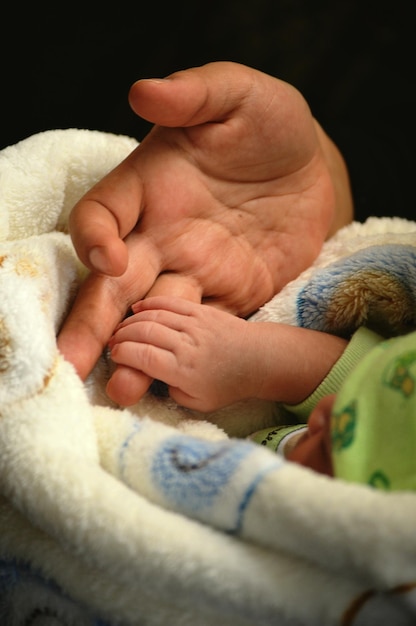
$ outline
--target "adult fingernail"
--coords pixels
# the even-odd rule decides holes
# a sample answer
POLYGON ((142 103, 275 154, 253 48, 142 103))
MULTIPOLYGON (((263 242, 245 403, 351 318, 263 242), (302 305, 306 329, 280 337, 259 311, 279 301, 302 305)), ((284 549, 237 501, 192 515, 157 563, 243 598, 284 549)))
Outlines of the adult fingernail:
POLYGON ((140 79, 138 80, 134 83, 135 85, 141 83, 141 84, 145 83, 152 84, 164 84, 169 79, 163 78, 143 78, 145 79, 140 79))
POLYGON ((107 257, 105 253, 105 249, 99 246, 95 246, 97 247, 92 248, 89 255, 89 260, 91 264, 95 270, 105 274, 111 274, 111 267, 107 257))

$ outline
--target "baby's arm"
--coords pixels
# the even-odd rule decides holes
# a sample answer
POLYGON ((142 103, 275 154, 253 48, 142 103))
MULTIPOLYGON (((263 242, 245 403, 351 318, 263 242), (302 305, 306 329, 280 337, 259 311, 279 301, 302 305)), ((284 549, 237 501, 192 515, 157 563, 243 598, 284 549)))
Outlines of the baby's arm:
MULTIPOLYGON (((247 398, 267 399, 292 404, 300 403, 316 388, 342 353, 347 342, 343 339, 315 331, 275 323, 249 322, 213 307, 194 303, 180 298, 154 297, 142 301, 132 308, 137 313, 122 323, 110 341, 111 357, 116 363, 132 368, 131 384, 140 384, 141 379, 155 378, 164 381, 169 387, 171 397, 184 406, 202 411, 211 411, 247 398)), ((126 390, 126 405, 128 405, 128 390, 126 390)), ((111 397, 111 386, 107 391, 111 397)))

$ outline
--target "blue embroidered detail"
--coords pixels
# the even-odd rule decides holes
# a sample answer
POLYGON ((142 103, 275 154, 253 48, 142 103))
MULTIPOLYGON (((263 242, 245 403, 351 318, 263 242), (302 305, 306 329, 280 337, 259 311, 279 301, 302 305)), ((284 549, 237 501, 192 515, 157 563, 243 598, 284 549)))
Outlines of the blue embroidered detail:
POLYGON ((213 442, 198 440, 191 437, 178 435, 170 438, 162 444, 155 454, 151 470, 154 483, 169 501, 182 510, 194 513, 199 510, 210 506, 219 493, 224 489, 243 460, 253 452, 253 446, 248 443, 242 442, 237 445, 229 441, 221 442, 213 442))
POLYGON ((241 534, 246 512, 253 497, 266 474, 284 466, 285 462, 282 458, 261 449, 255 443, 233 439, 220 442, 212 442, 195 439, 191 437, 178 435, 165 440, 156 451, 151 469, 151 474, 155 488, 159 490, 173 509, 219 528, 230 534, 241 534))
POLYGON ((64 593, 54 581, 45 579, 42 574, 32 569, 29 565, 15 561, 0 560, 0 614, 1 624, 15 623, 15 616, 19 614, 19 623, 32 623, 35 617, 40 620, 44 617, 48 622, 52 619, 56 624, 79 623, 90 626, 111 626, 110 623, 92 615, 86 607, 79 606, 64 593))
POLYGON ((141 429, 142 431, 142 426, 139 421, 135 421, 132 429, 121 445, 120 448, 118 458, 118 462, 120 470, 120 474, 124 480, 125 468, 125 456, 128 448, 132 440, 141 429))
POLYGON ((231 534, 235 534, 237 535, 241 533, 245 513, 248 507, 250 501, 256 491, 257 487, 263 479, 265 475, 271 471, 276 470, 277 466, 281 467, 284 463, 277 463, 276 465, 270 466, 266 468, 261 472, 256 475, 253 481, 245 492, 244 496, 240 502, 237 513, 235 527, 227 531, 231 534))
POLYGON ((13 563, 6 562, 4 561, 0 561, 0 594, 5 589, 9 589, 15 586, 19 581, 20 577, 20 573, 18 567, 13 563))

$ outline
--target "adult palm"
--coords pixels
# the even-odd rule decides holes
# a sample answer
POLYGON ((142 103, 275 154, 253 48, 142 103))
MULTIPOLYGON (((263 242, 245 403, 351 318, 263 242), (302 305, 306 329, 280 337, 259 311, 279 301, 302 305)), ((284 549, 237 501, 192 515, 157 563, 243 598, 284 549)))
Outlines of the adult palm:
MULTIPOLYGON (((342 198, 343 207, 336 206, 342 190, 348 187, 343 161, 336 148, 313 118, 306 102, 298 91, 286 83, 243 65, 221 62, 179 72, 163 80, 142 80, 133 85, 130 92, 130 104, 136 113, 156 125, 131 155, 86 194, 74 208, 70 217, 70 231, 78 256, 92 271, 82 287, 58 338, 58 344, 65 357, 72 361, 82 378, 88 374, 115 328, 132 303, 149 295, 172 294, 218 306, 245 317, 268 300, 313 261, 327 235, 349 219, 351 197, 342 198)), ((113 389, 119 385, 134 384, 134 373, 120 367, 113 376, 113 389)), ((142 387, 137 393, 137 400, 143 392, 142 387)))

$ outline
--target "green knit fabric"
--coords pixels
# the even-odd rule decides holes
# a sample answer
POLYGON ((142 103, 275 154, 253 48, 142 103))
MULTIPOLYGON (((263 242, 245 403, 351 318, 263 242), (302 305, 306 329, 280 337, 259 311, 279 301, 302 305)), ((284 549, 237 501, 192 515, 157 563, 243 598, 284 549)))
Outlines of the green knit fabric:
POLYGON ((361 327, 355 332, 343 353, 325 378, 312 394, 301 403, 297 405, 286 405, 287 410, 297 415, 301 421, 306 422, 311 412, 319 401, 324 397, 338 392, 344 383, 347 377, 354 369, 364 356, 385 339, 384 338, 365 327, 361 327))

